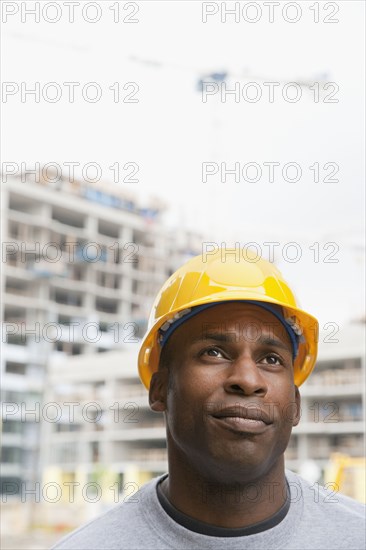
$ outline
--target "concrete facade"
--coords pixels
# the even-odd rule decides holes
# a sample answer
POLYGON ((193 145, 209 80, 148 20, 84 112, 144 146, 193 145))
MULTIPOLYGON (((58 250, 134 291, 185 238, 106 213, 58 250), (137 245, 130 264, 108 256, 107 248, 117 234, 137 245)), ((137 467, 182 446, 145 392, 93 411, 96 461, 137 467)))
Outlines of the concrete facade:
POLYGON ((76 356, 101 357, 103 352, 122 348, 138 341, 145 331, 146 321, 153 297, 167 277, 186 259, 199 252, 200 241, 194 234, 167 230, 162 221, 164 205, 155 201, 141 206, 122 186, 101 183, 93 185, 78 181, 57 180, 41 172, 40 178, 33 174, 24 174, 20 177, 9 177, 2 184, 2 337, 1 375, 2 379, 2 483, 38 482, 42 475, 42 464, 40 460, 40 425, 51 409, 45 409, 45 388, 47 371, 51 362, 57 360, 66 363, 68 358, 76 356))

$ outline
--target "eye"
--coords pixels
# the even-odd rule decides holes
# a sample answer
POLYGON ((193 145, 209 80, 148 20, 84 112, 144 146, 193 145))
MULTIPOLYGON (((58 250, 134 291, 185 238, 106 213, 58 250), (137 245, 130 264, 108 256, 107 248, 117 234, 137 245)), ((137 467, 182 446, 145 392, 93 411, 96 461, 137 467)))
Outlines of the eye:
POLYGON ((219 358, 224 358, 224 354, 223 353, 219 348, 215 347, 209 347, 211 348, 207 348, 201 351, 200 356, 206 357, 219 358))
POLYGON ((275 354, 272 353, 267 355, 261 360, 264 362, 265 362, 270 365, 275 365, 275 366, 279 365, 283 365, 283 362, 281 358, 275 354))

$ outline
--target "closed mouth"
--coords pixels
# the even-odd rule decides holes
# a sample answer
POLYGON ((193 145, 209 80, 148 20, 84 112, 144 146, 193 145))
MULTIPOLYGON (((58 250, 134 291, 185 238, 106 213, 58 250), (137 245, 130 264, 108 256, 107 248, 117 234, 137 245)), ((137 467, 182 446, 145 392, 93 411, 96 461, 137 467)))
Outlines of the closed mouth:
POLYGON ((245 407, 236 405, 238 406, 233 407, 229 407, 220 410, 215 413, 211 415, 218 419, 230 419, 234 421, 240 422, 245 421, 249 424, 265 424, 267 425, 272 423, 270 418, 268 414, 259 407, 245 407))

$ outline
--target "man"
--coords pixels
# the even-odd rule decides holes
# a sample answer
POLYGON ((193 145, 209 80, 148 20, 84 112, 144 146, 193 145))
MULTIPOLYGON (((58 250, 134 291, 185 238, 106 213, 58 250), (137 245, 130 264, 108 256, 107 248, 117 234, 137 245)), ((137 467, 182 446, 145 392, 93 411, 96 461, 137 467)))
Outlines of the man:
POLYGON ((268 262, 254 258, 244 249, 239 258, 234 250, 222 249, 206 256, 193 258, 169 278, 156 298, 149 323, 149 329, 139 352, 139 370, 142 381, 148 390, 151 410, 165 414, 169 472, 147 483, 134 496, 134 502, 121 504, 97 519, 68 536, 54 548, 63 549, 254 549, 364 549, 364 506, 348 497, 321 489, 315 498, 314 487, 284 466, 284 454, 293 428, 301 420, 299 387, 311 372, 316 362, 318 327, 316 319, 299 308, 291 291, 278 270, 268 262))

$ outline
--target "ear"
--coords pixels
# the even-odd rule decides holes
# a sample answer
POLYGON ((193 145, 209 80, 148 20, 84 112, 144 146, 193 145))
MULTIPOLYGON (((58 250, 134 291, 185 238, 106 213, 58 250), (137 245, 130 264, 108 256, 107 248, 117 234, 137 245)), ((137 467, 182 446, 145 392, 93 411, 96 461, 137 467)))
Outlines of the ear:
POLYGON ((298 386, 295 385, 295 403, 296 407, 294 413, 293 422, 293 426, 297 426, 300 420, 301 416, 301 398, 298 386))
POLYGON ((167 377, 168 374, 167 369, 163 369, 154 373, 152 376, 149 391, 149 404, 151 409, 156 412, 162 412, 166 410, 166 399, 167 377))

